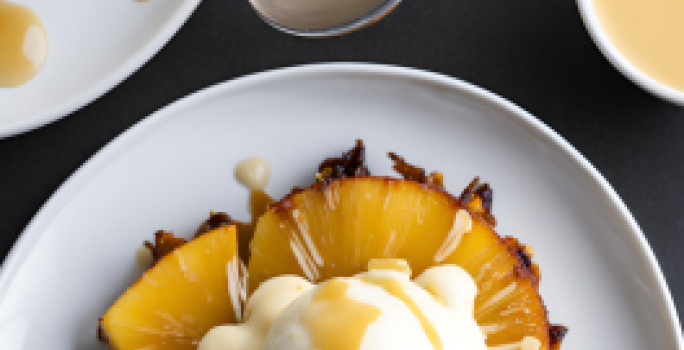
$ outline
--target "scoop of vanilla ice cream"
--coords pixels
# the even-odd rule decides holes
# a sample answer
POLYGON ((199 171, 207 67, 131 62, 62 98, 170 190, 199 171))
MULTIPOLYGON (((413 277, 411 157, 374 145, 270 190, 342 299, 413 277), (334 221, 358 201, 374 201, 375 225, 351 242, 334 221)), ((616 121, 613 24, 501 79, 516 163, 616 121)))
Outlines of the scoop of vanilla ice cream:
POLYGON ((459 267, 454 265, 443 265, 428 269, 414 280, 415 283, 431 294, 453 312, 473 315, 475 298, 477 294, 477 286, 474 281, 466 271, 459 267))
POLYGON ((485 338, 473 317, 472 310, 476 291, 473 280, 464 271, 455 266, 442 266, 428 270, 413 283, 408 274, 392 270, 374 270, 348 278, 340 278, 325 282, 303 295, 287 308, 283 312, 272 325, 266 337, 263 350, 384 350, 413 350, 420 349, 451 350, 486 350, 485 338), (330 283, 339 284, 338 293, 320 297, 330 283), (421 281, 432 287, 434 295, 430 293, 420 285, 421 281), (449 281, 454 284, 440 289, 439 281, 449 281), (463 284, 465 290, 458 290, 458 284, 463 284), (326 309, 336 312, 326 314, 326 309), (330 306, 337 303, 339 307, 330 306))
POLYGON ((264 342, 266 335, 274 320, 296 299, 315 286, 301 277, 291 276, 279 276, 264 283, 253 293, 248 302, 246 309, 246 322, 239 325, 223 325, 212 328, 203 338, 199 345, 197 350, 260 350, 264 342))
POLYGON ((404 261, 376 261, 369 264, 369 271, 350 278, 335 278, 315 286, 302 278, 290 276, 277 277, 263 283, 251 297, 247 306, 246 315, 247 322, 240 325, 219 326, 209 331, 200 344, 198 350, 430 350, 486 350, 485 337, 473 318, 473 306, 477 288, 471 277, 458 266, 445 265, 428 269, 413 281, 410 280, 410 269, 404 261))

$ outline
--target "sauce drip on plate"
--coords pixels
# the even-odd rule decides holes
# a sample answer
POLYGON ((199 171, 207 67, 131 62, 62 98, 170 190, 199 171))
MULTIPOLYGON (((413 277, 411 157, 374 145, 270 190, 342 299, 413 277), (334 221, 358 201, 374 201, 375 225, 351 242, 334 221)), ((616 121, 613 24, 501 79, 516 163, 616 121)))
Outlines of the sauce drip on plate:
POLYGON ((240 247, 240 255, 243 257, 249 257, 249 243, 252 239, 258 218, 264 214, 270 204, 274 202, 272 198, 264 191, 269 181, 271 172, 270 164, 264 158, 254 157, 242 161, 235 167, 235 176, 238 181, 250 191, 250 195, 248 207, 252 220, 248 223, 240 223, 238 227, 240 247))
POLYGON ((45 63, 48 53, 48 39, 43 23, 36 13, 26 7, 0 0, 0 88, 7 88, 16 87, 24 84, 30 80, 38 73, 45 63))

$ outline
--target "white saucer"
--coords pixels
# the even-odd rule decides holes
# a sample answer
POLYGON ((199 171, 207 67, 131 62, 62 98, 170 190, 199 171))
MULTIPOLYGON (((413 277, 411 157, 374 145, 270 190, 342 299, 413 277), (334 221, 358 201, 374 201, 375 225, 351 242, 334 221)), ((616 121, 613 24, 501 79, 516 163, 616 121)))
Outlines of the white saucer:
POLYGON ((59 119, 93 101, 127 78, 158 52, 185 22, 199 4, 201 0, 150 0, 146 1, 126 0, 7 0, 28 6, 42 18, 47 32, 50 48, 48 59, 41 72, 30 82, 20 87, 11 89, 0 89, 0 138, 28 131, 59 119))

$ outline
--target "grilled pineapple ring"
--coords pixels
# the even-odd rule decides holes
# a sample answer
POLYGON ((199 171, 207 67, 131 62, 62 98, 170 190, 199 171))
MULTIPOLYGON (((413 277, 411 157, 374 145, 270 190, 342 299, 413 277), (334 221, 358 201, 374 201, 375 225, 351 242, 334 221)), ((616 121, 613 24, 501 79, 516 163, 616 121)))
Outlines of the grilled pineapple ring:
POLYGON ((316 282, 339 276, 349 276, 364 271, 369 261, 376 258, 398 258, 407 260, 416 276, 428 268, 440 264, 456 264, 468 271, 475 280, 479 290, 475 305, 475 318, 487 335, 487 346, 494 346, 518 343, 526 336, 536 337, 544 350, 557 348, 558 342, 551 335, 555 329, 549 325, 545 307, 538 292, 538 269, 524 253, 525 249, 513 239, 502 239, 483 218, 473 213, 456 198, 441 190, 412 181, 377 177, 355 177, 319 183, 308 189, 297 191, 274 205, 259 220, 251 246, 251 257, 248 263, 250 292, 270 278, 285 274, 296 274, 316 282))
POLYGON ((237 249, 237 231, 235 226, 230 225, 217 228, 185 244, 177 246, 174 250, 165 255, 116 301, 100 320, 100 339, 108 344, 111 348, 119 350, 159 349, 168 350, 196 350, 199 342, 210 329, 218 325, 237 322, 240 308, 239 295, 241 290, 237 249))

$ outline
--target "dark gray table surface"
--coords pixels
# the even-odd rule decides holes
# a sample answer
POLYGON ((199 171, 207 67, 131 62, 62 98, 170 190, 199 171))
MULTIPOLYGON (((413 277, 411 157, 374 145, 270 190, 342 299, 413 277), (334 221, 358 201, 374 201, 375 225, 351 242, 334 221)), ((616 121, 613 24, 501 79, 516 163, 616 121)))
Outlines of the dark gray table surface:
POLYGON ((592 162, 620 194, 645 232, 664 270, 676 303, 684 307, 684 276, 680 273, 684 260, 684 182, 684 109, 658 100, 633 85, 610 66, 591 41, 581 21, 574 1, 512 0, 406 0, 395 12, 374 26, 344 37, 322 40, 306 40, 279 33, 260 21, 246 0, 205 0, 187 23, 160 53, 129 79, 98 100, 58 122, 29 133, 0 141, 0 256, 5 256, 27 223, 58 186, 95 152, 116 136, 158 108, 208 85, 258 71, 307 63, 333 61, 379 62, 426 69, 460 78, 490 90, 527 109, 562 135, 592 162))

